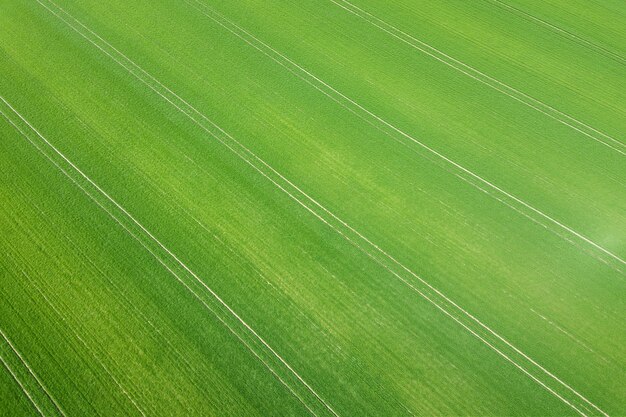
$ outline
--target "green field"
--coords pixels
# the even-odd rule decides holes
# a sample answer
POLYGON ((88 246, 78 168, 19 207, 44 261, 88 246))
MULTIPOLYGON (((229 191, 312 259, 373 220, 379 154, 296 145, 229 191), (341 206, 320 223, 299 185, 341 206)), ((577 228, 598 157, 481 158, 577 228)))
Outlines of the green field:
POLYGON ((621 0, 449 0, 134 0, 2 0, 0 10, 0 416, 275 416, 298 415, 333 416, 626 416, 626 4, 621 0))

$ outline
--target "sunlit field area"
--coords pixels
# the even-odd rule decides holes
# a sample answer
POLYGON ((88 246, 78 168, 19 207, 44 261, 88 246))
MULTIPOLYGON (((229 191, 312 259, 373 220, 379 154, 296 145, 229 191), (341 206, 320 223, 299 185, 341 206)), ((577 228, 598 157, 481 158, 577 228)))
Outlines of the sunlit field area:
POLYGON ((626 4, 621 0, 393 0, 1 0, 0 5, 0 416, 626 416, 626 4))

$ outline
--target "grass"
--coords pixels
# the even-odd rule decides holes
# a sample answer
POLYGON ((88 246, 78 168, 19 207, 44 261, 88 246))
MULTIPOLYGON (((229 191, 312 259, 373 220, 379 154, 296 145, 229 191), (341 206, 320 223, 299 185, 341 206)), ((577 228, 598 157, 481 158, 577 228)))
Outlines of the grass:
MULTIPOLYGON (((93 415, 401 415, 622 415, 625 411, 624 258, 626 254, 626 193, 623 186, 626 87, 619 26, 607 21, 606 32, 591 36, 577 10, 591 5, 537 7, 522 1, 458 3, 420 2, 346 2, 280 1, 139 1, 44 0, 29 2, 8 1, 0 7, 0 60, 0 147, 0 315, 3 398, 0 415, 93 415)), ((626 11, 606 3, 588 17, 597 26, 607 19, 607 7, 618 20, 626 11)))

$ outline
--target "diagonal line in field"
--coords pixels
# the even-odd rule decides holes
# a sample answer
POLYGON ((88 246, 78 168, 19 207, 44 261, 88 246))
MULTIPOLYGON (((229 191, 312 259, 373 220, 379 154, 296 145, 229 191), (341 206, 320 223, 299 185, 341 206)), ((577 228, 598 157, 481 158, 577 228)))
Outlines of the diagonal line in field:
POLYGON ((621 55, 584 38, 547 21, 537 17, 532 14, 520 9, 500 0, 485 0, 509 12, 548 28, 562 36, 572 39, 579 44, 597 52, 601 53, 621 64, 626 64, 626 59, 621 56, 621 55))
MULTIPOLYGON (((580 233, 491 182, 468 169, 388 122, 365 108, 284 55, 214 10, 197 0, 185 0, 190 5, 218 24, 292 73, 337 103, 373 126, 377 126, 356 110, 348 106, 353 106, 381 125, 415 143, 438 158, 456 169, 527 209, 563 230, 590 245, 621 264, 626 265, 626 261, 617 255, 606 249, 580 233), (201 9, 190 2, 195 2, 201 9)), ((388 130, 382 130, 379 125, 378 129, 389 136, 395 139, 388 130)), ((471 185, 483 191, 485 190, 468 180, 471 185)), ((500 202, 503 202, 491 194, 486 193, 500 202)), ((571 243, 571 240, 565 239, 562 235, 557 233, 562 238, 571 243)), ((603 263, 602 259, 596 258, 603 263)), ((616 268, 620 273, 620 269, 616 268)))
MULTIPOLYGON (((266 341, 262 338, 222 299, 185 264, 156 238, 140 223, 118 203, 103 190, 85 174, 62 153, 55 147, 10 104, 0 95, 0 100, 15 114, 51 149, 67 164, 93 187, 120 211, 146 235, 164 251, 205 289, 234 317, 300 381, 333 415, 338 416, 334 411, 302 378, 266 341)), ((79 188, 129 234, 136 240, 171 274, 222 323, 307 409, 313 416, 317 415, 296 392, 277 373, 231 325, 230 325, 195 291, 152 249, 147 246, 136 233, 134 233, 116 216, 99 201, 74 178, 56 161, 44 151, 12 120, 0 109, 0 114, 32 145, 79 188)))
MULTIPOLYGON (((570 386, 548 371, 482 322, 448 298, 412 271, 393 258, 387 253, 302 191, 257 156, 250 150, 227 133, 183 99, 177 95, 94 32, 50 0, 46 0, 78 24, 114 52, 109 52, 61 16, 37 0, 42 5, 72 29, 107 55, 124 68, 131 74, 175 107, 201 128, 227 147, 244 161, 320 220, 373 259, 377 259, 375 255, 365 249, 297 197, 285 188, 290 186, 295 193, 299 193, 306 199, 313 203, 361 240, 365 242, 377 252, 416 278, 440 299, 441 304, 450 304, 465 319, 477 324, 497 339, 501 341, 517 355, 527 361, 533 366, 603 414, 605 413, 570 386), (272 179, 263 169, 253 162, 256 160, 281 179, 272 179), (134 70, 123 64, 120 59, 131 65, 134 70), (277 181, 286 182, 285 186, 280 185, 277 181), (211 128, 204 125, 202 121, 209 123, 211 128), (216 129, 221 133, 216 133, 210 129, 216 129), (234 146, 239 147, 241 151, 236 150, 234 146), (251 156, 252 160, 248 159, 245 155, 251 156), (177 105, 173 100, 180 101, 177 105), (229 140, 231 145, 224 141, 229 140)), ((586 415, 570 402, 540 380, 519 364, 486 340, 423 292, 418 290, 411 284, 379 260, 378 263, 405 283, 487 345, 555 396, 581 414, 586 415)))
POLYGON ((526 105, 596 141, 625 156, 626 156, 626 144, 543 102, 468 65, 452 57, 375 16, 359 8, 346 0, 328 0, 336 5, 405 43, 444 64, 504 94, 517 101, 526 105))
MULTIPOLYGON (((61 227, 56 227, 52 223, 48 225, 54 233, 64 238, 67 243, 71 246, 71 250, 76 251, 96 272, 106 283, 104 289, 112 297, 121 301, 122 305, 139 318, 147 332, 151 333, 153 330, 152 336, 157 343, 163 342, 179 361, 185 364, 188 370, 197 376, 201 375, 197 366, 193 366, 188 360, 174 344, 165 334, 162 329, 157 326, 127 295, 124 288, 120 287, 101 267, 99 267, 91 256, 85 252, 83 247, 62 231, 61 227)), ((48 212, 44 210, 35 203, 33 205, 43 218, 47 218, 48 212)), ((15 262, 13 268, 21 270, 24 275, 30 277, 25 269, 15 262)), ((42 297, 47 298, 44 293, 46 289, 40 289, 34 284, 34 280, 30 279, 35 287, 37 287, 42 297)))
MULTIPOLYGON (((114 383, 131 403, 141 416, 146 417, 146 414, 133 397, 132 398, 127 389, 122 385, 117 377, 113 374, 109 368, 91 348, 87 344, 83 338, 78 333, 73 326, 71 326, 66 318, 56 306, 49 299, 35 282, 28 274, 26 271, 22 270, 22 274, 26 279, 30 286, 34 288, 44 300, 49 307, 54 311, 57 316, 65 326, 66 328, 70 330, 76 339, 80 341, 87 351, 96 361, 114 383)), ((2 115, 6 118, 6 115, 2 115)))
POLYGON ((39 406, 30 393, 23 384, 20 380, 16 374, 2 356, 0 354, 0 361, 10 374, 12 378, 18 385, 29 401, 34 407, 40 416, 45 417, 45 415, 39 406))
MULTIPOLYGON (((54 407, 62 416, 66 416, 64 411, 28 363, 16 348, 1 328, 0 330, 0 336, 5 342, 23 365, 41 388, 45 394, 51 401, 54 407)), ((22 384, 5 361, 4 358, 2 361, 14 378, 22 388, 28 397, 40 413, 42 415, 40 407, 33 400, 30 393, 24 388, 22 384)))
MULTIPOLYGON (((535 208, 444 156, 435 150, 420 142, 410 136, 369 111, 351 99, 347 97, 310 72, 234 23, 222 15, 216 12, 198 0, 184 0, 190 5, 221 26, 241 39, 248 44, 273 60, 343 106, 345 105, 309 80, 301 76, 282 61, 266 51, 263 47, 268 49, 288 63, 365 112, 431 152, 494 189, 527 207, 597 248, 626 265, 625 261, 591 241, 585 237, 535 208), (236 28, 236 30, 190 3, 192 1, 205 9, 209 9, 230 25, 236 28), (243 36, 241 32, 259 43, 261 47, 243 36)), ((334 218, 368 244, 389 259, 395 264, 410 274, 486 330, 500 340, 543 372, 601 413, 606 416, 606 413, 573 388, 528 356, 470 313, 465 310, 411 270, 324 207, 258 157, 253 152, 248 150, 254 157, 312 202, 334 218)), ((564 401, 581 414, 583 413, 564 399, 564 401)), ((546 388, 552 392, 548 387, 537 381, 546 388)), ((425 295, 416 290, 421 296, 425 295)), ((400 278, 397 274, 392 272, 396 276, 400 278)), ((508 361, 510 359, 503 355, 508 361)), ((519 367, 516 363, 512 361, 515 365, 519 367)), ((402 278, 403 282, 408 283, 402 278)))

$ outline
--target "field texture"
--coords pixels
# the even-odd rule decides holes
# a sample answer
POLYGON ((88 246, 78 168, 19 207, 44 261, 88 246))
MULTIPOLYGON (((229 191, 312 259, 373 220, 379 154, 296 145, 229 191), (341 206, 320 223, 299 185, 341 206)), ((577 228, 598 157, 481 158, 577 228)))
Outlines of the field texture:
POLYGON ((477 0, 473 1, 377 0, 2 0, 0 10, 0 416, 238 416, 299 415, 332 416, 461 415, 484 416, 626 416, 626 4, 621 0, 477 0))

